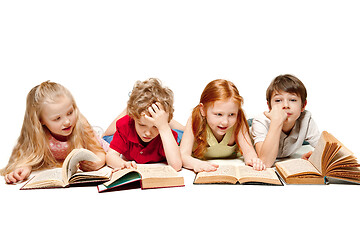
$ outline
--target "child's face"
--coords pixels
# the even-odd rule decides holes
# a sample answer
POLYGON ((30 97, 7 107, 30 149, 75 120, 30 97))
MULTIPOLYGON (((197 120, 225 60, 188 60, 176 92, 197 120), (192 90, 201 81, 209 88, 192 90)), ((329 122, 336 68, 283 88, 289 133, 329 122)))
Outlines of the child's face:
POLYGON ((281 109, 287 113, 288 117, 286 121, 291 124, 295 124, 296 120, 300 117, 301 113, 305 110, 306 103, 302 103, 301 97, 294 93, 290 93, 283 91, 277 91, 272 94, 272 95, 269 106, 269 109, 277 108, 281 109))
POLYGON ((134 119, 135 123, 135 129, 137 134, 143 142, 149 142, 155 138, 159 133, 159 132, 155 125, 144 117, 142 114, 141 117, 138 119, 134 119))
POLYGON ((46 126, 52 134, 52 135, 60 137, 65 137, 70 136, 72 132, 76 122, 76 117, 75 115, 72 100, 65 96, 60 96, 55 103, 44 103, 40 118, 42 124, 46 126))
POLYGON ((235 125, 239 109, 239 104, 230 99, 223 101, 215 101, 213 105, 208 107, 206 112, 203 105, 200 105, 201 114, 206 117, 207 122, 215 137, 219 140, 224 136, 228 129, 235 125))

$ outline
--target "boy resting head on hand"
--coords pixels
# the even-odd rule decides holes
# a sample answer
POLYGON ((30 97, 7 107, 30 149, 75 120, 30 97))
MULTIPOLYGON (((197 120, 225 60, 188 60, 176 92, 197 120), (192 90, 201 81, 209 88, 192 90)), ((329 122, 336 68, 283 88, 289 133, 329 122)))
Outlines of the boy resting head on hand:
POLYGON ((178 144, 176 141, 177 137, 177 133, 171 129, 169 123, 173 116, 173 93, 168 87, 163 87, 158 79, 151 78, 142 82, 138 80, 135 84, 128 101, 127 108, 128 114, 116 122, 116 131, 110 145, 110 148, 106 156, 106 164, 116 170, 125 168, 136 167, 136 163, 147 163, 160 162, 166 159, 167 163, 177 171, 181 170, 182 164, 178 144))
MULTIPOLYGON (((254 118, 251 133, 254 140, 255 148, 259 156, 264 162, 267 167, 271 167, 277 158, 288 157, 301 147, 305 140, 315 147, 320 137, 320 133, 317 126, 312 117, 311 113, 305 109, 307 102, 307 92, 305 86, 299 79, 292 75, 287 74, 277 76, 271 83, 268 88, 266 94, 267 103, 269 110, 254 118)), ((312 153, 310 152, 303 155, 303 158, 308 159, 312 153)))

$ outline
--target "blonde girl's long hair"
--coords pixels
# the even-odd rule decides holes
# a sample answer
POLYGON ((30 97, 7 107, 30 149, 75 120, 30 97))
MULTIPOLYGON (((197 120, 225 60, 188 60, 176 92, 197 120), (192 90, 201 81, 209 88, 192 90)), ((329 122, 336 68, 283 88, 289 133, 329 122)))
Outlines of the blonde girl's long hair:
POLYGON ((54 103, 61 97, 67 97, 72 101, 74 111, 76 118, 76 123, 72 133, 68 141, 69 143, 69 151, 75 148, 85 148, 95 152, 99 152, 104 151, 96 140, 95 134, 88 122, 80 112, 72 95, 66 88, 59 84, 47 81, 31 89, 27 96, 26 109, 22 128, 19 137, 10 157, 8 164, 4 169, 0 170, 1 175, 7 174, 22 166, 31 166, 34 170, 46 168, 60 167, 62 163, 56 160, 50 151, 48 138, 49 130, 41 124, 41 114, 44 103, 54 103))
MULTIPOLYGON (((209 106, 214 104, 214 101, 231 99, 237 103, 238 103, 239 107, 235 129, 234 134, 237 136, 241 130, 243 134, 249 133, 249 128, 243 109, 242 110, 243 99, 240 95, 238 90, 235 85, 231 82, 223 79, 217 79, 207 84, 207 85, 203 91, 200 99, 200 103, 203 104, 205 112, 209 106)), ((193 109, 192 114, 192 130, 194 135, 195 141, 193 155, 197 158, 203 159, 207 146, 207 135, 206 126, 207 124, 206 117, 202 116, 200 110, 200 104, 193 109)), ((236 144, 239 146, 240 152, 241 150, 236 136, 235 138, 236 144)))

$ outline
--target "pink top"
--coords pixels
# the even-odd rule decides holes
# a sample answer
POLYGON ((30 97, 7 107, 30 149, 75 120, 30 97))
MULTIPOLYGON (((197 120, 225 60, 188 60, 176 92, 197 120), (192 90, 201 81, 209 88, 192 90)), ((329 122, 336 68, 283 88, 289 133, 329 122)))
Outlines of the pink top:
MULTIPOLYGON (((68 141, 62 141, 58 140, 53 136, 50 134, 48 134, 49 138, 49 142, 50 150, 54 157, 57 161, 64 161, 65 159, 72 149, 69 149, 69 145, 68 141)), ((104 140, 96 135, 97 139, 104 150, 106 152, 108 151, 109 147, 109 143, 108 143, 104 140)))
POLYGON ((55 138, 50 134, 49 135, 49 142, 50 150, 54 157, 57 161, 64 161, 69 152, 70 154, 69 143, 66 141, 60 141, 55 138))

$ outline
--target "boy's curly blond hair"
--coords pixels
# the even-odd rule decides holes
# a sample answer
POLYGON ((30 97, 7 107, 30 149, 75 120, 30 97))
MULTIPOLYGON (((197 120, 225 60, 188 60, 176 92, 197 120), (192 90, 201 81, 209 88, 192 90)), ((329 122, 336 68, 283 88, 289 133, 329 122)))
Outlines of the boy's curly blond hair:
POLYGON ((174 95, 172 91, 167 87, 162 86, 161 81, 156 78, 150 78, 144 81, 137 81, 134 86, 127 103, 127 108, 128 114, 131 118, 136 119, 140 119, 142 113, 146 112, 145 113, 150 116, 148 109, 152 104, 157 102, 161 103, 164 108, 164 111, 168 113, 169 117, 168 122, 173 118, 174 107, 173 106, 174 99, 174 95))

